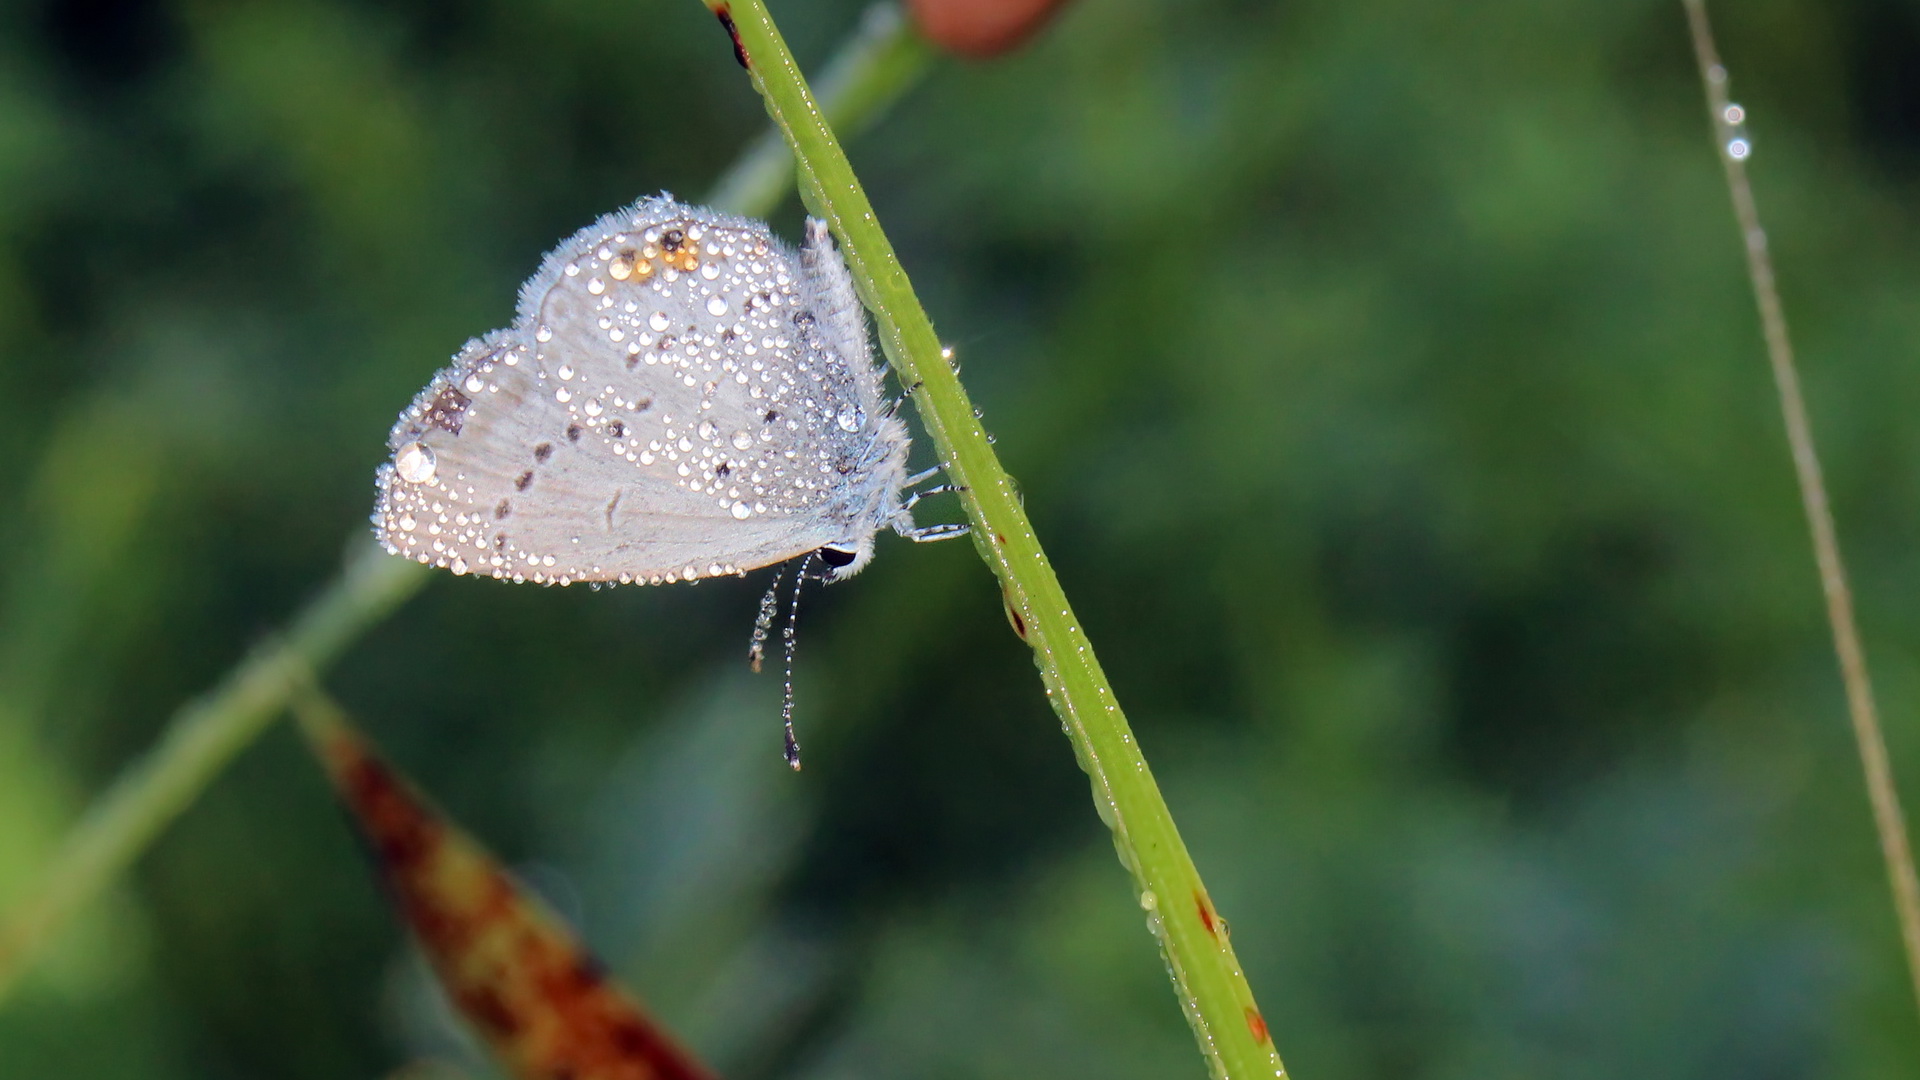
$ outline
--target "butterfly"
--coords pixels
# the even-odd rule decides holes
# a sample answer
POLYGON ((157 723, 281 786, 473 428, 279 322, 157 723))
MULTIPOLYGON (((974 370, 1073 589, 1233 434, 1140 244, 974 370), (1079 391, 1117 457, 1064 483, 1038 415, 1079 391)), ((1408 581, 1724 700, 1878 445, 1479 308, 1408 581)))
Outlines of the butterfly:
POLYGON ((946 539, 965 526, 914 527, 907 489, 932 474, 906 475, 910 437, 887 397, 851 276, 824 223, 809 219, 802 249, 793 252, 759 222, 686 205, 663 194, 603 217, 554 248, 521 289, 514 325, 470 341, 401 414, 388 437, 392 458, 377 469, 376 535, 390 552, 463 574, 563 585, 575 582, 661 583, 735 574, 812 553, 833 581, 858 573, 872 558, 875 533, 886 527, 915 540, 946 539))

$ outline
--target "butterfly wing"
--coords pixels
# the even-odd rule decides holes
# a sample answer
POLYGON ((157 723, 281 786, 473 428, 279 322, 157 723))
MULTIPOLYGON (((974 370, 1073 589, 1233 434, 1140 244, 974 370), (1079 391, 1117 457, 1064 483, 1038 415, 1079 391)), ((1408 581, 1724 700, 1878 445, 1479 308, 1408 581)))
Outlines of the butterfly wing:
POLYGON ((857 434, 836 423, 846 397, 845 361, 811 332, 796 257, 758 224, 655 198, 600 220, 558 247, 523 289, 516 326, 472 343, 416 399, 391 432, 392 461, 380 468, 376 530, 391 551, 458 572, 481 572, 512 580, 660 582, 736 573, 788 559, 838 539, 847 529, 834 500, 859 449, 857 434))

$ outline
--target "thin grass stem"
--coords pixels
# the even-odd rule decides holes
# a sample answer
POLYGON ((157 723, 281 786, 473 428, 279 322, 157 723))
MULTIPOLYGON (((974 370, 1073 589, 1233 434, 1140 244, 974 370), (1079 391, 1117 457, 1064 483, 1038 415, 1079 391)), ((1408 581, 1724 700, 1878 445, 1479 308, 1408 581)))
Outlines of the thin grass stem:
POLYGON ((1812 544, 1856 742, 1904 946, 1916 1004, 1920 1006, 1920 888, 1897 789, 1889 761, 1828 496, 1808 417, 1770 251, 1745 166, 1752 148, 1744 133, 1745 113, 1729 99, 1727 71, 1718 54, 1704 0, 1683 0, 1716 140, 1744 250, 1812 544))
POLYGON ((284 708, 301 672, 323 668, 351 643, 416 592, 428 575, 420 564, 394 558, 363 540, 349 557, 345 569, 294 621, 284 634, 263 643, 206 696, 182 707, 169 721, 159 742, 96 800, 64 842, 32 894, 0 925, 0 1002, 4 1000, 25 971, 37 948, 51 938, 74 912, 126 868, 284 708))

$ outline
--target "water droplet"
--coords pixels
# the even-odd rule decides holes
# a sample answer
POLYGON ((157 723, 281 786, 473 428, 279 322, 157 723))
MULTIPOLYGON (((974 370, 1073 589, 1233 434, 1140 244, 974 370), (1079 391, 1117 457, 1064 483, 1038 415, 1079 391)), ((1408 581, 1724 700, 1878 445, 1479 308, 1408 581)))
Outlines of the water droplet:
POLYGON ((858 431, 864 418, 860 410, 855 406, 849 405, 841 408, 836 416, 836 423, 842 430, 850 433, 858 431))
POLYGON ((1742 105, 1729 103, 1723 107, 1719 117, 1723 143, 1723 151, 1730 160, 1741 163, 1751 157, 1753 145, 1744 128, 1748 114, 1742 105))
POLYGON ((731 442, 735 449, 744 451, 750 449, 754 443, 751 433, 745 430, 741 430, 734 433, 731 438, 731 442))
POLYGON ((1157 896, 1151 889, 1141 891, 1139 899, 1140 906, 1145 910, 1150 911, 1156 910, 1157 905, 1157 896))
POLYGON ((559 366, 556 372, 557 377, 563 381, 570 380, 574 374, 574 369, 569 365, 563 364, 559 366))
POLYGON ((606 290, 607 286, 604 280, 596 276, 589 281, 587 289, 590 294, 597 296, 603 294, 606 290))
POLYGON ((582 410, 588 417, 597 417, 603 412, 603 408, 598 399, 589 399, 583 405, 582 410))
POLYGON ((570 402, 572 398, 571 392, 565 387, 559 387, 555 393, 555 397, 558 402, 564 404, 570 402))
POLYGON ((702 441, 710 442, 714 441, 717 434, 717 429, 711 421, 704 420, 698 425, 697 433, 702 441))
POLYGON ((485 388, 485 382, 477 373, 469 375, 465 382, 465 388, 469 394, 478 394, 485 388))
POLYGON ((655 332, 662 332, 666 331, 670 323, 668 318, 665 313, 656 311, 649 317, 648 324, 655 332))
POLYGON ((543 343, 551 341, 553 334, 552 328, 550 326, 543 324, 536 329, 535 336, 536 341, 543 343))
POLYGON ((732 504, 731 510, 732 516, 739 520, 745 520, 751 515, 751 509, 744 501, 737 501, 732 504))
POLYGON ((394 460, 396 470, 402 479, 410 483, 425 483, 433 478, 437 464, 435 454, 431 448, 420 442, 412 442, 401 448, 396 454, 394 460))
POLYGON ((717 317, 726 315, 729 309, 726 301, 723 297, 716 295, 708 300, 706 307, 710 315, 717 317))

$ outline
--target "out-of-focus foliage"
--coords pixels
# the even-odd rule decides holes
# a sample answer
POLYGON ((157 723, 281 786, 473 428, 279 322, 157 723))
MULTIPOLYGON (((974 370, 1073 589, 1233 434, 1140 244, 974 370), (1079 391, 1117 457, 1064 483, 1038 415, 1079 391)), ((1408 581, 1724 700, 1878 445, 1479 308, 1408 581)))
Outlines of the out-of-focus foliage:
MULTIPOLYGON (((1753 318, 1677 3, 1086 3, 1006 61, 941 69, 850 150, 910 272, 946 334, 1188 835, 1289 1066, 1301 1077, 1888 1076, 1920 1065, 1917 1030, 1753 318)), ((764 121, 713 21, 693 2, 374 3, 369 0, 33 0, 0 12, 0 754, 0 906, 17 897, 73 815, 180 700, 209 684, 329 575, 364 520, 390 419, 461 341, 508 318, 515 287, 553 239, 641 192, 697 196, 764 121)), ((500 848, 727 1077, 1199 1076, 1201 1068, 1063 738, 970 550, 886 543, 873 569, 814 598, 803 615, 800 718, 809 767, 796 779, 780 764, 776 679, 748 677, 740 658, 762 581, 590 592, 443 579, 349 655, 330 684, 401 762, 500 848)), ((0 1071, 10 1077, 372 1076, 462 1052, 291 732, 257 747, 48 957, 0 1018, 0 1071)), ((1717 12, 1786 291, 1901 776, 1920 787, 1920 425, 1920 12, 1909 2, 1758 2, 1717 12)), ((858 16, 854 4, 789 1, 775 12, 804 62, 822 59, 858 16)))

